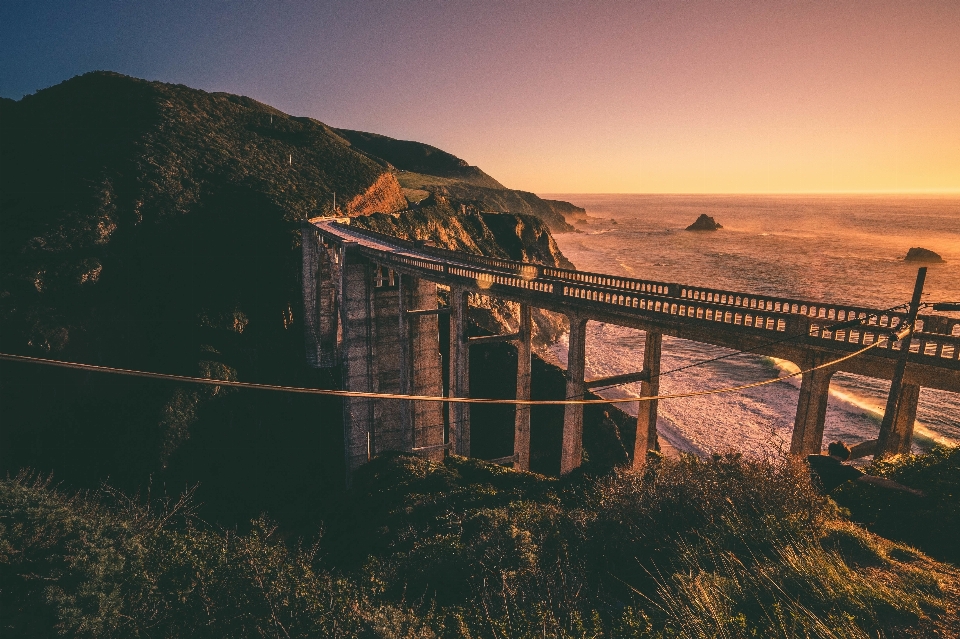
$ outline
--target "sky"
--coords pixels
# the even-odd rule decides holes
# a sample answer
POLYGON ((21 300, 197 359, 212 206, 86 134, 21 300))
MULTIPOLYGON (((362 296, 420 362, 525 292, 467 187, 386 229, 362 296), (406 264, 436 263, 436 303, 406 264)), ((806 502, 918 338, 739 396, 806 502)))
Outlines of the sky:
POLYGON ((250 96, 294 115, 314 117, 328 124, 430 143, 477 165, 507 186, 542 193, 705 193, 960 192, 960 1, 783 1, 717 0, 621 1, 351 0, 198 0, 84 1, 4 0, 0 5, 0 96, 16 99, 90 70, 110 70, 143 78, 250 96))

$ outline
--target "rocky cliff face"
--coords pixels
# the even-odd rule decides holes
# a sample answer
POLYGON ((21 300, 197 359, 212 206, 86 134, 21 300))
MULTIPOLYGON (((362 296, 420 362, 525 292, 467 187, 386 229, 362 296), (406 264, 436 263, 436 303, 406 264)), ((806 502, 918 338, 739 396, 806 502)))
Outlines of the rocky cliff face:
MULTIPOLYGON (((433 185, 417 182, 421 188, 429 190, 448 199, 454 205, 461 204, 473 210, 487 212, 504 212, 536 216, 542 219, 552 231, 567 232, 575 230, 567 221, 564 211, 584 211, 569 203, 541 199, 533 193, 506 189, 493 189, 461 183, 450 182, 433 185)), ((401 175, 401 184, 413 186, 412 176, 401 175)))
POLYGON ((404 196, 400 185, 393 174, 388 172, 381 174, 369 188, 348 201, 345 210, 349 216, 361 216, 376 213, 388 213, 407 209, 407 201, 404 196))

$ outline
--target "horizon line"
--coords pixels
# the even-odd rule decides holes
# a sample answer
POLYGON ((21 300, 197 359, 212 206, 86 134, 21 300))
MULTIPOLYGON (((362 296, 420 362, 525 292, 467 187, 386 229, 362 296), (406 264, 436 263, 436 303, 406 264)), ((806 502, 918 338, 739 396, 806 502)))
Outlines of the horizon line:
POLYGON ((673 192, 631 191, 545 191, 536 192, 540 195, 640 195, 663 196, 691 196, 695 195, 710 196, 743 196, 747 195, 756 196, 768 195, 789 196, 825 196, 848 195, 932 195, 960 196, 960 188, 947 190, 912 190, 890 191, 869 190, 853 191, 752 191, 730 192, 685 192, 677 191, 673 192))

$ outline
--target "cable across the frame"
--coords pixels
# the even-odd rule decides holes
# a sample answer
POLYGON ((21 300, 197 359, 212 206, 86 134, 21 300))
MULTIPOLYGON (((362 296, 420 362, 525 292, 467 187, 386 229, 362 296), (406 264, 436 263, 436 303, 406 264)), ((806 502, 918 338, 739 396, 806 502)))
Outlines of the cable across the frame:
POLYGON ((37 364, 63 368, 144 378, 216 386, 341 397, 351 397, 371 399, 389 399, 451 403, 497 404, 520 405, 564 405, 615 404, 694 397, 740 391, 778 382, 835 365, 858 356, 886 342, 880 338, 872 344, 847 355, 811 368, 754 383, 708 390, 644 397, 604 399, 524 400, 431 396, 309 388, 213 379, 119 368, 10 354, 0 353, 0 361, 37 364))

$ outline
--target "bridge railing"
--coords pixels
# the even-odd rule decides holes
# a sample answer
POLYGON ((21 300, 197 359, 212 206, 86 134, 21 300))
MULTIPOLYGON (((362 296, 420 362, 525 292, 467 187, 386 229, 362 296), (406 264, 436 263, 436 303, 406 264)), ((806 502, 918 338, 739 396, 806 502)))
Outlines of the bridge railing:
MULTIPOLYGON (((812 339, 856 345, 868 345, 883 339, 906 318, 906 313, 848 305, 820 303, 775 296, 759 295, 552 267, 449 250, 350 226, 341 226, 347 235, 357 233, 402 250, 419 253, 415 256, 365 247, 368 256, 386 265, 391 264, 428 272, 440 280, 456 278, 474 280, 480 288, 505 286, 567 297, 574 303, 647 315, 672 316, 736 326, 744 330, 803 334, 812 339), (831 332, 828 327, 853 319, 863 319, 865 325, 831 332)), ((918 318, 918 330, 910 341, 910 350, 919 356, 943 363, 960 361, 960 320, 938 315, 923 315, 918 318)), ((901 342, 888 341, 878 348, 896 351, 902 348, 901 342)))

